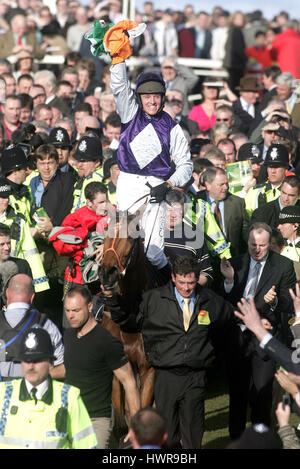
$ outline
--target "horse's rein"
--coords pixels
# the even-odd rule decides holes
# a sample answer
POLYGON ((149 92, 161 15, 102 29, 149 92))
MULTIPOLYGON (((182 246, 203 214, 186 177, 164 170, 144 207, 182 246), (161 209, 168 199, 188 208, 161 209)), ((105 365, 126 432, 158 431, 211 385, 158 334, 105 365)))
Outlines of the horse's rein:
POLYGON ((103 255, 110 251, 115 255, 120 273, 122 275, 124 275, 125 268, 122 264, 120 260, 120 258, 117 252, 114 247, 117 239, 118 233, 119 235, 120 224, 118 223, 116 228, 115 235, 113 240, 112 245, 110 248, 106 249, 103 255))
POLYGON ((148 194, 145 194, 138 199, 132 204, 128 207, 127 212, 137 203, 150 195, 150 193, 146 193, 148 194))
MULTIPOLYGON (((113 241, 111 247, 107 249, 103 253, 103 258, 106 253, 111 251, 114 255, 116 258, 120 274, 123 276, 125 275, 126 267, 127 266, 124 267, 121 262, 120 258, 116 250, 115 249, 115 243, 120 230, 120 223, 117 223, 117 225, 113 241)), ((150 193, 144 195, 135 201, 127 210, 127 211, 138 202, 142 200, 150 195, 150 193)), ((153 226, 152 229, 151 233, 145 253, 147 254, 147 253, 152 235, 153 230, 153 226)), ((155 221, 156 221, 158 213, 158 209, 157 211, 155 221)))

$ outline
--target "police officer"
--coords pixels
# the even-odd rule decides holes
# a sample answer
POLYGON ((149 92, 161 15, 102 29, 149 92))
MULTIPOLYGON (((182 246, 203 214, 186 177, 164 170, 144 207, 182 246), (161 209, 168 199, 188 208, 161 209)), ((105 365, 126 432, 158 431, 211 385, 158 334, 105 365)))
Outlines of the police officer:
POLYGON ((77 147, 72 157, 78 161, 77 169, 78 171, 78 180, 74 187, 74 197, 73 206, 71 212, 73 212, 79 208, 83 207, 86 203, 85 194, 84 196, 85 187, 91 182, 103 182, 103 173, 102 162, 103 158, 102 153, 102 147, 101 140, 97 137, 90 135, 81 138, 78 143, 77 147))
POLYGON ((280 254, 287 257, 293 261, 299 263, 300 261, 300 206, 295 205, 291 205, 283 208, 280 213, 278 219, 278 228, 282 234, 285 241, 285 245, 280 254))
POLYGON ((66 384, 51 379, 49 372, 52 362, 55 358, 53 348, 49 334, 42 328, 31 328, 24 334, 17 358, 21 361, 24 378, 0 383, 0 402, 1 414, 0 437, 0 448, 5 449, 89 449, 97 447, 97 442, 90 418, 83 403, 78 389, 66 384))
POLYGON ((231 186, 229 191, 240 197, 244 198, 249 189, 255 185, 261 182, 265 181, 264 176, 261 180, 261 165, 262 161, 261 150, 258 145, 254 144, 250 142, 245 142, 239 149, 237 159, 239 161, 249 161, 252 173, 252 178, 248 181, 247 181, 242 190, 235 191, 231 186))
POLYGON ((190 190, 188 192, 189 201, 187 205, 184 217, 184 221, 190 225, 195 230, 199 230, 204 233, 208 249, 212 257, 224 258, 231 258, 230 245, 225 238, 211 210, 211 208, 208 202, 202 199, 197 195, 192 194, 190 190))
POLYGON ((292 173, 287 172, 289 166, 289 154, 287 149, 283 144, 275 143, 268 148, 265 159, 263 164, 267 167, 268 181, 265 183, 255 185, 254 187, 249 189, 245 198, 246 209, 250 217, 254 210, 264 203, 270 202, 276 199, 280 196, 280 188, 285 176, 292 173))
POLYGON ((60 127, 55 127, 57 128, 52 129, 49 135, 49 142, 56 147, 59 157, 59 167, 62 172, 69 172, 69 171, 73 172, 75 170, 68 164, 68 160, 72 146, 68 132, 64 128, 60 127))
POLYGON ((1 159, 1 171, 5 182, 10 185, 12 189, 12 193, 10 196, 10 204, 15 211, 23 214, 30 225, 32 225, 33 221, 31 217, 31 208, 33 203, 33 199, 31 193, 30 188, 23 184, 27 176, 26 169, 28 166, 28 158, 21 146, 17 145, 8 148, 3 151, 1 159))
MULTIPOLYGON (((10 228, 11 256, 26 260, 30 267, 36 293, 38 293, 49 289, 48 279, 45 273, 44 267, 34 239, 32 235, 28 221, 23 213, 13 208, 11 204, 11 199, 13 191, 13 185, 8 179, 2 178, 0 181, 0 222, 10 228)), ((19 206, 15 203, 15 207, 19 206)))

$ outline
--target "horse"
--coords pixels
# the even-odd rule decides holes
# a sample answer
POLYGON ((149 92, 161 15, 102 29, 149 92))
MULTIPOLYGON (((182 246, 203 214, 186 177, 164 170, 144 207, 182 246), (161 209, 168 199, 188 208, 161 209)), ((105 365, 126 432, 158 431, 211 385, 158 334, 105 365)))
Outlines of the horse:
MULTIPOLYGON (((116 218, 109 223, 104 240, 103 255, 99 271, 99 278, 104 289, 116 291, 126 303, 130 314, 136 315, 138 311, 138 305, 142 297, 143 292, 149 288, 146 266, 146 258, 143 243, 138 233, 138 224, 141 212, 130 215, 126 212, 116 212, 116 218)), ((133 333, 128 333, 121 330, 119 325, 111 319, 109 312, 105 311, 102 318, 102 325, 122 342, 125 353, 133 368, 140 390, 141 406, 145 407, 153 404, 154 384, 154 369, 146 359, 141 332, 133 333)), ((115 428, 126 428, 126 409, 121 384, 114 376, 112 387, 112 404, 114 411, 114 420, 115 428)))

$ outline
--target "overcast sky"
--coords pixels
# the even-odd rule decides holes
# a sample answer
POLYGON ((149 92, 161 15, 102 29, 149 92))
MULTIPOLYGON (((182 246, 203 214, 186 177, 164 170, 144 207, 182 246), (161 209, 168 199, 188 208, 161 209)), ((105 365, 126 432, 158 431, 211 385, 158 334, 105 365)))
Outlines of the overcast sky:
MULTIPOLYGON (((289 12, 291 17, 299 19, 300 15, 300 0, 288 0, 284 1, 276 0, 267 0, 263 1, 259 0, 216 0, 210 3, 197 0, 189 0, 180 2, 180 7, 177 1, 171 0, 152 0, 154 4, 155 8, 164 9, 169 8, 182 10, 186 4, 193 4, 196 12, 203 10, 211 12, 214 6, 220 6, 232 13, 236 10, 241 10, 247 13, 258 9, 262 10, 265 17, 268 20, 272 19, 275 14, 282 10, 285 10, 289 12)), ((144 0, 135 0, 137 9, 141 10, 144 2, 144 0)))

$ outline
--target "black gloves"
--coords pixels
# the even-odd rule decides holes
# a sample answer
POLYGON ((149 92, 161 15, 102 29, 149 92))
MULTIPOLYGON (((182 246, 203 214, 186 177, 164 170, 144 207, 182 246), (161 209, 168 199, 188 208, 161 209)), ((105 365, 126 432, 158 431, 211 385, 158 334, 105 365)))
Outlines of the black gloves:
POLYGON ((150 188, 150 194, 151 198, 150 199, 150 203, 159 203, 166 199, 166 195, 167 193, 170 188, 169 184, 166 182, 163 183, 157 186, 153 187, 148 183, 145 185, 148 185, 150 188))

